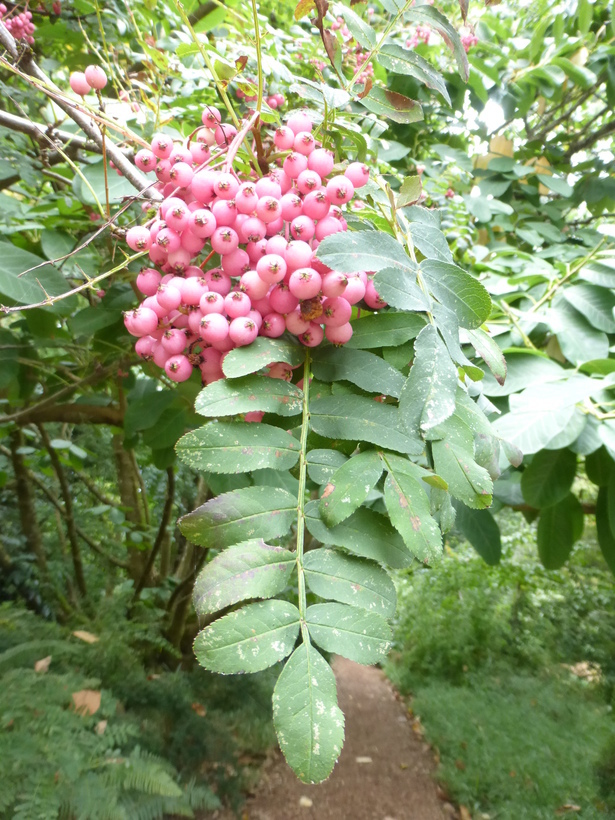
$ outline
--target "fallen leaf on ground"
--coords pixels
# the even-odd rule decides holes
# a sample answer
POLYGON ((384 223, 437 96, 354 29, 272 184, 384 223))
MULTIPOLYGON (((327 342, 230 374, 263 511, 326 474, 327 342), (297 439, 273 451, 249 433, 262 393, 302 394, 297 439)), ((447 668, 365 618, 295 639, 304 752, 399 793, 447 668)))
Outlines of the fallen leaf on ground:
POLYGON ((360 757, 356 757, 356 763, 361 764, 371 764, 372 762, 372 758, 368 756, 358 756, 360 757))
POLYGON ((96 690, 89 690, 85 689, 72 693, 72 697, 76 713, 84 715, 92 715, 96 713, 100 707, 101 701, 101 692, 96 690))
POLYGON ((309 808, 313 806, 313 802, 309 797, 305 796, 301 796, 299 800, 299 806, 305 808, 309 808))
POLYGON ((46 657, 35 662, 34 667, 35 672, 40 673, 44 673, 48 671, 52 657, 51 655, 46 657))
POLYGON ((470 812, 465 806, 461 805, 460 808, 460 820, 472 820, 472 817, 470 812))
POLYGON ((83 630, 77 630, 72 632, 73 635, 83 641, 90 644, 98 642, 99 638, 95 635, 87 631, 83 630))
POLYGON ((98 735, 102 735, 105 731, 107 726, 108 721, 106 720, 100 720, 96 725, 95 730, 98 735))
POLYGON ((555 811, 556 815, 561 815, 566 814, 572 812, 577 812, 581 811, 581 806, 573 804, 564 804, 555 811))

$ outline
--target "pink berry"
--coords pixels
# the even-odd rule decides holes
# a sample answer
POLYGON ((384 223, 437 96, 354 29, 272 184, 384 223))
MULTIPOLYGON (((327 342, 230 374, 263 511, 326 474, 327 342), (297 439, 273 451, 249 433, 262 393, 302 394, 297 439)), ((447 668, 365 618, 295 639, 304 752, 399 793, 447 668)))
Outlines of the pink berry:
POLYGON ((170 180, 176 185, 181 188, 187 188, 192 181, 194 174, 192 167, 186 163, 182 162, 176 162, 169 171, 170 180))
POLYGON ((280 361, 268 366, 269 368, 268 372, 266 375, 271 378, 289 381, 292 379, 292 368, 286 363, 280 361))
POLYGON ((221 265, 224 272, 231 276, 240 276, 251 268, 249 257, 246 251, 241 248, 237 248, 236 250, 223 256, 222 257, 221 265))
POLYGON ((85 74, 82 72, 72 72, 69 78, 69 84, 74 93, 75 93, 82 97, 86 95, 91 91, 91 87, 87 81, 85 74))
POLYGON ((172 153, 173 147, 173 143, 171 138, 164 134, 157 134, 153 136, 151 143, 151 149, 155 156, 161 159, 168 159, 172 153))
POLYGON ((217 126, 214 132, 215 139, 218 146, 225 148, 229 146, 237 134, 237 130, 234 126, 226 124, 222 124, 217 126))
POLYGON ((229 200, 233 199, 239 188, 239 184, 235 176, 229 173, 220 173, 214 185, 214 192, 220 199, 229 200))
POLYGON ((274 197, 267 196, 259 198, 256 208, 256 214, 259 219, 266 224, 272 222, 281 216, 281 208, 279 200, 274 197))
POLYGON ((286 329, 286 325, 284 317, 277 313, 271 313, 263 317, 263 323, 260 329, 260 335, 272 338, 276 338, 282 335, 286 329))
POLYGON ((250 318, 244 317, 234 318, 230 324, 229 329, 229 337, 237 346, 245 346, 251 344, 256 338, 258 334, 258 327, 250 318))
POLYGON ((312 255, 312 250, 306 241, 296 240, 289 242, 285 255, 285 259, 289 270, 294 270, 298 268, 309 267, 312 255))
POLYGON ((303 333, 298 336, 300 342, 308 347, 315 347, 322 343, 324 336, 324 332, 322 327, 314 322, 310 322, 308 329, 303 333))
POLYGON ((189 359, 182 354, 169 357, 164 366, 165 371, 168 377, 174 381, 179 382, 183 382, 190 378, 192 373, 193 367, 189 359))
POLYGON ((345 274, 333 271, 332 271, 323 275, 322 284, 322 291, 324 296, 328 298, 333 298, 342 296, 347 288, 348 282, 348 278, 345 274))
POLYGON ((224 300, 224 307, 227 315, 230 319, 234 319, 247 316, 252 307, 250 299, 248 295, 241 291, 235 291, 228 293, 224 300))
POLYGON ((274 135, 274 143, 277 148, 281 150, 289 150, 293 147, 295 136, 294 132, 287 126, 280 126, 276 131, 274 135))
POLYGON ((323 219, 328 215, 331 206, 328 198, 324 190, 320 189, 307 193, 303 202, 303 214, 313 220, 319 220, 323 219))
POLYGON ((278 200, 282 195, 281 187, 279 183, 270 177, 262 177, 256 182, 255 187, 256 192, 259 198, 266 197, 272 197, 278 200))
POLYGON ((172 285, 167 283, 159 286, 156 296, 157 302, 167 311, 177 310, 182 301, 182 294, 180 290, 172 285))
POLYGON ((175 355, 181 353, 186 346, 186 335, 182 330, 174 329, 168 329, 163 334, 161 340, 162 345, 170 355, 175 355))
POLYGON ((208 162, 211 156, 210 152, 207 146, 203 143, 197 141, 190 144, 190 153, 192 158, 192 162, 198 166, 203 165, 208 162))
POLYGON ((215 218, 209 210, 199 208, 191 213, 188 220, 191 231, 199 238, 210 238, 216 229, 217 225, 215 218))
POLYGON ((343 345, 349 341, 353 334, 353 330, 352 326, 349 322, 340 326, 327 326, 325 329, 325 335, 328 341, 336 345, 343 345))
POLYGON ((267 240, 266 251, 269 254, 276 254, 284 257, 288 246, 288 243, 284 237, 276 234, 267 240))
POLYGON ((148 149, 140 149, 135 156, 135 164, 141 171, 146 172, 155 170, 156 164, 156 158, 152 151, 148 149))
POLYGON ((295 135, 303 131, 311 132, 313 124, 308 114, 303 112, 297 112, 290 116, 287 121, 287 126, 292 130, 295 135))
POLYGON ((282 196, 280 201, 281 211, 281 215, 283 219, 290 222, 293 219, 301 215, 303 211, 303 203, 300 197, 295 192, 288 192, 282 196))
POLYGON ((256 270, 260 278, 265 282, 269 284, 273 284, 281 282, 285 277, 287 269, 287 264, 283 257, 275 254, 267 254, 260 259, 256 265, 256 270))
POLYGON ((237 249, 239 242, 239 238, 236 232, 231 227, 217 227, 210 239, 212 249, 217 253, 221 255, 231 253, 237 249))
POLYGON ((203 315, 207 315, 213 313, 218 313, 222 314, 224 311, 224 297, 219 293, 211 291, 204 294, 201 298, 199 304, 200 310, 203 315))
POLYGON ((290 232, 294 239, 307 242, 314 237, 316 228, 314 222, 310 217, 302 215, 292 220, 290 227, 290 232))
POLYGON ((323 179, 331 173, 334 165, 334 158, 331 152, 322 148, 317 148, 308 156, 308 168, 316 172, 323 179))
POLYGON ((138 336, 150 335, 158 326, 158 317, 154 311, 147 307, 142 306, 125 315, 125 323, 129 332, 133 335, 138 336), (127 317, 130 317, 127 322, 127 317))
POLYGON ((218 293, 224 297, 230 292, 232 285, 231 279, 229 275, 225 273, 219 268, 215 268, 206 272, 204 278, 210 291, 218 293))
POLYGON ((363 299, 367 288, 359 276, 354 275, 348 277, 348 284, 343 296, 351 305, 355 304, 363 299))
POLYGON ((315 139, 309 131, 301 131, 296 134, 293 145, 293 149, 298 153, 307 156, 315 149, 315 139))
POLYGON ((308 330, 310 326, 310 322, 302 317, 298 309, 296 309, 286 315, 285 319, 286 323, 286 329, 292 334, 298 336, 308 330))
POLYGON ((139 251, 149 250, 152 242, 150 232, 147 228, 140 226, 136 226, 128 229, 126 236, 126 242, 132 250, 139 251))
POLYGON ((94 90, 103 90, 107 84, 107 77, 105 71, 99 66, 91 65, 85 68, 85 77, 87 82, 94 90))
POLYGON ((332 216, 328 215, 317 223, 315 233, 315 238, 319 241, 334 233, 341 232, 343 228, 339 220, 332 216))
POLYGON ((299 268, 292 273, 289 279, 288 285, 291 292, 294 296, 300 300, 312 299, 317 296, 320 291, 322 282, 320 275, 311 268, 299 268))
POLYGON ((364 299, 367 305, 372 309, 377 310, 386 307, 387 305, 386 301, 380 297, 374 286, 373 281, 370 279, 367 283, 364 299))
POLYGON ((328 181, 326 188, 327 195, 332 205, 340 205, 349 202, 352 198, 354 194, 354 187, 351 181, 345 176, 338 175, 332 178, 328 181))
POLYGON ((269 296, 269 301, 272 309, 279 314, 287 314, 293 311, 299 305, 299 300, 291 292, 287 284, 281 283, 271 289, 269 296))
POLYGON ((283 167, 284 172, 292 179, 296 179, 301 173, 307 169, 308 165, 307 157, 302 154, 295 152, 293 152, 284 160, 283 167))
POLYGON ((352 162, 345 171, 344 174, 351 182, 355 189, 362 187, 369 181, 369 169, 365 164, 358 162, 352 162))
POLYGON ((261 299, 266 296, 269 290, 270 284, 260 277, 256 270, 248 270, 247 272, 243 273, 240 279, 240 285, 243 291, 247 293, 251 301, 261 299))
POLYGON ((251 411, 244 414, 244 421, 252 423, 259 423, 262 419, 264 415, 264 411, 251 411))
POLYGON ((151 336, 144 336, 137 339, 135 346, 135 351, 139 357, 147 361, 153 359, 154 345, 157 344, 156 340, 151 336))
POLYGON ((203 317, 201 321, 201 330, 200 334, 203 339, 210 344, 216 344, 223 341, 228 337, 229 327, 228 321, 225 316, 219 313, 212 313, 203 317))
POLYGON ((218 227, 231 227, 235 224, 238 214, 234 200, 222 200, 218 199, 212 203, 211 208, 212 214, 214 215, 218 227))
POLYGON ((327 298, 322 303, 323 312, 320 321, 326 326, 340 326, 349 322, 352 314, 352 308, 349 302, 342 296, 327 298))
POLYGON ((202 114, 202 119, 203 125, 213 128, 217 127, 221 120, 221 116, 220 112, 216 107, 208 105, 204 110, 202 114))
POLYGON ((189 224, 191 215, 186 205, 183 203, 167 210, 165 217, 165 221, 170 228, 176 231, 183 231, 189 224))
POLYGON ((157 292, 161 277, 160 273, 152 268, 143 268, 136 278, 137 289, 146 296, 154 296, 157 292))
POLYGON ((239 188, 235 196, 236 207, 239 213, 244 214, 250 214, 255 210, 259 197, 257 193, 255 184, 251 182, 244 182, 239 188))

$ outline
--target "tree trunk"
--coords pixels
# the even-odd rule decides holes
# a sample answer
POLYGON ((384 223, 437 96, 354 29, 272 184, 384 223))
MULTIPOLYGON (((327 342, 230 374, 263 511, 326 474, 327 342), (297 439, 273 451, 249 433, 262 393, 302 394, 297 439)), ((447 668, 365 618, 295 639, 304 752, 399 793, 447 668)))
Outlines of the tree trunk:
POLYGON ((42 574, 47 574, 46 558, 41 535, 36 516, 33 491, 28 478, 28 472, 22 456, 18 451, 23 445, 23 437, 21 429, 17 429, 10 435, 11 449, 11 458, 16 481, 17 502, 22 532, 25 538, 29 551, 35 556, 38 567, 42 574))

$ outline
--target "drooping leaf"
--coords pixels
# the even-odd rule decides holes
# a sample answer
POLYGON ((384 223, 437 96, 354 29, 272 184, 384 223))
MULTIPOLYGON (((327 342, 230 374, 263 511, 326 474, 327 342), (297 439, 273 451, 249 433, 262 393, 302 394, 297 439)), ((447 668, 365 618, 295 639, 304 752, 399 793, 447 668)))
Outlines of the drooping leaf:
POLYGON ((314 432, 332 438, 366 441, 376 445, 410 454, 419 454, 423 449, 422 443, 416 438, 401 431, 397 408, 364 397, 343 395, 326 397, 314 400, 311 407, 311 421, 314 432))
POLYGON ((326 238, 319 244, 316 254, 321 261, 333 270, 346 273, 350 273, 362 271, 377 271, 387 267, 412 271, 416 267, 399 242, 387 233, 376 231, 337 232, 326 238))
POLYGON ((346 348, 318 347, 313 350, 313 373, 318 380, 329 382, 346 380, 367 391, 397 397, 399 396, 405 380, 402 374, 380 357, 367 351, 346 348))
POLYGON ((400 397, 399 414, 405 427, 411 435, 417 436, 442 422, 454 412, 458 378, 457 371, 444 344, 434 326, 426 325, 415 341, 415 358, 400 397))
POLYGON ((204 416, 217 418, 223 416, 256 411, 272 412, 282 416, 291 416, 301 413, 303 394, 295 385, 282 379, 273 379, 257 375, 233 379, 220 379, 210 384, 199 393, 195 401, 195 411, 204 416))
POLYGON ((442 556, 442 538, 440 530, 431 515, 429 499, 425 490, 425 485, 412 476, 395 469, 383 458, 389 470, 384 487, 384 498, 391 522, 401 535, 410 552, 417 558, 425 562, 433 562, 442 556))
POLYGON ((396 609, 396 593, 394 584, 388 574, 375 562, 343 554, 335 550, 323 548, 309 551, 304 558, 304 567, 306 579, 310 589, 321 598, 330 599, 375 612, 386 618, 392 617, 396 609))
POLYGON ((426 4, 422 4, 411 7, 407 12, 406 16, 410 21, 422 23, 436 30, 441 36, 454 53, 460 74, 463 80, 467 83, 469 75, 469 68, 467 56, 465 50, 457 32, 444 15, 434 7, 426 4))
POLYGON ((538 452, 523 472, 521 480, 521 488, 525 501, 532 506, 539 508, 548 507, 561 501, 568 496, 576 474, 577 459, 575 453, 568 449, 559 450, 543 450, 538 452))
POLYGON ((194 469, 206 472, 221 473, 238 473, 267 468, 282 470, 290 469, 298 462, 300 449, 299 442, 289 433, 276 427, 261 423, 252 423, 237 421, 215 421, 186 434, 177 442, 176 452, 184 462, 194 469))
POLYGON ((306 619, 310 636, 321 648, 362 664, 370 665, 383 660, 389 649, 392 635, 390 627, 384 618, 374 612, 370 612, 341 603, 312 604, 307 610, 306 619))
POLYGON ((491 566, 497 565, 500 561, 502 549, 500 530, 496 520, 488 509, 477 510, 471 509, 460 503, 455 503, 455 526, 470 543, 487 564, 491 566))
POLYGON ((494 433, 520 449, 523 454, 527 455, 535 453, 545 448, 556 435, 566 429, 575 413, 575 406, 570 406, 557 411, 539 409, 520 413, 509 413, 497 419, 493 423, 494 433))
POLYGON ((300 622, 299 610, 290 602, 279 600, 271 600, 247 605, 218 619, 201 631, 194 641, 194 651, 198 662, 207 670, 224 674, 234 674, 260 671, 273 665, 289 655, 299 634, 300 622))
POLYGON ((607 334, 593 326, 587 318, 563 299, 551 310, 552 325, 563 353, 572 364, 579 365, 587 361, 607 357, 609 345, 607 334))
POLYGON ((586 457, 585 462, 585 468, 587 476, 591 482, 601 487, 607 487, 615 464, 606 447, 602 446, 586 457))
POLYGON ((397 92, 376 85, 370 90, 369 94, 360 101, 369 111, 392 120, 397 123, 408 124, 423 120, 423 113, 421 105, 417 102, 397 92))
POLYGON ((383 466, 379 454, 375 451, 367 451, 354 456, 347 461, 336 471, 323 491, 320 502, 320 513, 323 520, 329 527, 334 526, 349 517, 363 502, 382 474, 383 466))
POLYGON ((191 541, 201 546, 219 549, 240 543, 249 538, 275 538, 286 534, 296 518, 297 499, 284 489, 265 486, 248 487, 223 494, 211 499, 192 512, 180 518, 178 522, 181 532, 191 541))
POLYGON ((395 568, 402 568, 410 565, 414 559, 407 549, 401 537, 391 525, 386 517, 364 507, 358 508, 347 520, 329 529, 320 518, 317 501, 313 501, 306 504, 305 515, 306 527, 312 536, 322 543, 342 547, 359 556, 371 559, 395 568))
POLYGON ((599 545, 604 558, 612 573, 615 575, 615 538, 610 523, 608 493, 606 487, 601 486, 598 492, 595 515, 597 536, 599 545))
POLYGON ((554 505, 542 510, 538 523, 537 534, 537 542, 540 559, 546 569, 560 569, 566 561, 574 544, 582 535, 584 520, 583 509, 576 496, 571 493, 566 498, 554 505))
POLYGON ((344 716, 337 704, 336 680, 330 666, 312 645, 303 643, 293 653, 282 670, 273 692, 273 720, 280 748, 288 764, 303 783, 320 783, 329 776, 341 751, 344 740, 344 716))
POLYGON ((352 321, 353 335, 345 347, 363 349, 398 346, 415 338, 426 324, 426 319, 422 316, 403 313, 385 312, 380 312, 376 314, 367 315, 352 321))
POLYGON ((420 82, 439 92, 450 106, 451 100, 444 79, 441 74, 434 69, 431 64, 411 49, 407 49, 395 44, 387 44, 379 51, 378 62, 386 69, 394 73, 412 76, 420 82))
POLYGON ((472 329, 480 327, 489 317, 491 310, 491 300, 485 287, 474 277, 455 265, 432 259, 427 259, 421 262, 420 269, 431 292, 438 300, 442 304, 455 314, 461 327, 472 329))
POLYGON ((480 328, 466 331, 472 345, 488 367, 499 385, 504 385, 507 374, 507 364, 501 349, 490 335, 480 328))
POLYGON ((222 367, 224 373, 229 379, 248 375, 257 371, 269 364, 275 362, 285 362, 294 367, 300 365, 304 359, 304 350, 296 343, 280 339, 275 339, 259 336, 252 344, 234 349, 225 356, 222 367))
POLYGON ((334 6, 333 11, 335 15, 342 16, 350 32, 354 38, 364 49, 368 50, 372 48, 376 45, 377 39, 376 34, 373 28, 354 12, 349 8, 339 3, 334 6))
POLYGON ((490 506, 492 498, 493 483, 487 471, 476 463, 471 453, 464 449, 446 440, 432 441, 432 450, 436 472, 447 481, 451 495, 473 509, 482 509, 490 506))
POLYGON ((202 616, 221 610, 239 601, 251 598, 270 598, 285 589, 296 562, 296 555, 281 547, 271 546, 260 540, 252 540, 224 550, 204 566, 196 580, 193 594, 195 608, 198 614, 202 616))

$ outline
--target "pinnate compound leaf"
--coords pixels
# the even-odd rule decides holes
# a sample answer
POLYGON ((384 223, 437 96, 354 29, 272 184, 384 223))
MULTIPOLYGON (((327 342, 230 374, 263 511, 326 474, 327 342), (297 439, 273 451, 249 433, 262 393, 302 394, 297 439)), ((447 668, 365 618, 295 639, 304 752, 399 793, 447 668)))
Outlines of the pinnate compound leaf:
POLYGON ((201 415, 214 418, 248 412, 257 411, 271 412, 283 416, 291 416, 301 413, 303 394, 295 385, 282 379, 272 379, 264 376, 252 375, 235 379, 220 379, 210 384, 199 393, 195 401, 195 411, 201 415))
POLYGON ((403 313, 385 312, 363 316, 352 321, 353 335, 345 347, 363 349, 400 346, 416 337, 426 324, 426 319, 422 316, 403 313))
POLYGON ((401 431, 397 408, 374 400, 358 396, 339 395, 316 399, 311 405, 311 421, 313 431, 321 435, 336 439, 349 440, 360 440, 400 452, 417 455, 423 451, 423 445, 419 439, 401 431))
POLYGON ((386 517, 372 510, 360 507, 347 520, 329 529, 320 518, 317 500, 306 504, 305 515, 306 527, 312 536, 322 543, 342 547, 359 556, 371 559, 395 568, 401 568, 411 565, 414 559, 407 549, 401 537, 391 525, 386 517))
POLYGON ((258 672, 273 665, 289 655, 299 634, 300 622, 299 610, 290 602, 279 600, 272 600, 247 605, 218 619, 201 631, 194 641, 194 651, 198 662, 209 671, 227 674, 258 672))
POLYGON ((584 523, 583 509, 576 496, 570 493, 566 498, 554 505, 542 510, 538 523, 537 532, 537 541, 539 556, 544 567, 551 570, 558 569, 564 565, 570 553, 575 542, 581 537, 584 523))
POLYGON ((342 380, 347 380, 364 390, 398 398, 405 380, 403 375, 380 357, 367 351, 343 348, 325 347, 316 347, 312 355, 312 367, 315 377, 321 381, 330 382, 342 380))
POLYGON ((416 266, 406 253, 402 245, 391 235, 378 231, 343 231, 325 238, 319 245, 316 255, 322 262, 333 270, 345 273, 350 273, 362 271, 377 271, 388 267, 404 270, 416 271, 416 266))
POLYGON ((432 259, 425 259, 420 266, 421 272, 424 276, 430 291, 438 301, 454 313, 461 327, 472 329, 480 327, 489 317, 491 310, 491 299, 485 287, 471 275, 455 265, 432 259))
POLYGON ((300 365, 304 359, 304 350, 299 345, 288 340, 275 339, 259 336, 252 344, 234 349, 225 356, 222 366, 224 374, 227 378, 234 378, 244 376, 255 372, 273 362, 285 362, 294 367, 300 365))
POLYGON ((347 456, 336 450, 319 449, 315 449, 308 452, 307 457, 307 471, 311 480, 320 485, 327 483, 339 467, 347 461, 347 456))
POLYGON ((499 385, 504 385, 507 373, 507 365, 502 351, 492 337, 482 329, 466 330, 471 344, 490 370, 499 385))
POLYGON ((182 460, 194 469, 206 472, 221 473, 238 473, 267 468, 282 470, 290 469, 297 463, 299 456, 299 442, 288 432, 266 424, 230 421, 214 421, 183 436, 176 445, 176 451, 182 460))
POLYGON ((374 278, 374 284, 380 296, 391 306, 406 311, 428 311, 432 304, 430 300, 417 284, 416 272, 410 271, 403 271, 393 268, 384 268, 377 273, 374 278))
POLYGON ((385 481, 384 490, 384 498, 391 522, 401 535, 410 552, 421 561, 430 562, 437 560, 442 555, 442 537, 439 527, 431 515, 429 498, 418 480, 407 474, 390 470, 385 481))
POLYGON ((326 603, 309 606, 307 610, 306 619, 310 636, 321 648, 362 664, 369 665, 377 663, 385 658, 390 646, 392 635, 389 624, 380 615, 340 603, 326 603))
POLYGON ((457 371, 447 349, 433 325, 426 325, 415 341, 415 358, 400 397, 399 413, 403 423, 410 434, 416 436, 440 424, 454 412, 458 378, 457 371))
POLYGON ((296 555, 280 547, 267 545, 263 540, 252 540, 227 549, 220 553, 202 569, 196 581, 193 595, 196 612, 201 616, 216 612, 240 601, 250 598, 269 598, 281 592, 286 586, 296 562, 296 555))
POLYGON ((558 450, 540 450, 533 458, 531 462, 525 469, 521 478, 521 488, 524 499, 529 505, 539 508, 548 507, 561 501, 568 496, 576 475, 577 459, 576 454, 567 448, 558 450))
POLYGON ((337 704, 336 681, 331 667, 313 646, 304 643, 295 650, 285 665, 279 677, 273 692, 273 720, 280 748, 288 764, 303 783, 320 783, 329 776, 340 754, 344 740, 344 716, 337 704))
POLYGON ((487 471, 476 463, 472 454, 466 449, 445 439, 432 442, 432 450, 436 472, 447 481, 451 495, 473 509, 483 509, 491 505, 493 488, 493 482, 487 471))
POLYGON ((374 562, 341 553, 335 550, 323 548, 309 551, 304 558, 304 567, 306 579, 310 589, 321 598, 333 600, 375 612, 386 618, 393 617, 396 609, 396 589, 387 572, 374 562))
POLYGON ((192 512, 180 518, 178 523, 181 531, 190 541, 201 546, 219 549, 237 544, 249 538, 273 538, 285 535, 296 518, 297 500, 287 491, 279 487, 255 486, 232 491, 213 498, 192 512))
POLYGON ((387 44, 379 51, 378 61, 384 68, 391 72, 414 77, 418 81, 439 92, 450 106, 451 100, 444 79, 441 74, 434 69, 429 62, 412 50, 393 44, 387 44))
POLYGON ((325 488, 320 501, 320 513, 323 520, 329 527, 336 525, 350 516, 363 502, 382 474, 383 466, 380 456, 376 451, 367 451, 354 456, 344 463, 334 474, 325 488))
POLYGON ((470 543, 487 564, 491 566, 497 565, 500 561, 502 548, 500 531, 497 522, 489 510, 473 510, 460 503, 455 503, 456 514, 455 519, 455 526, 470 543))

